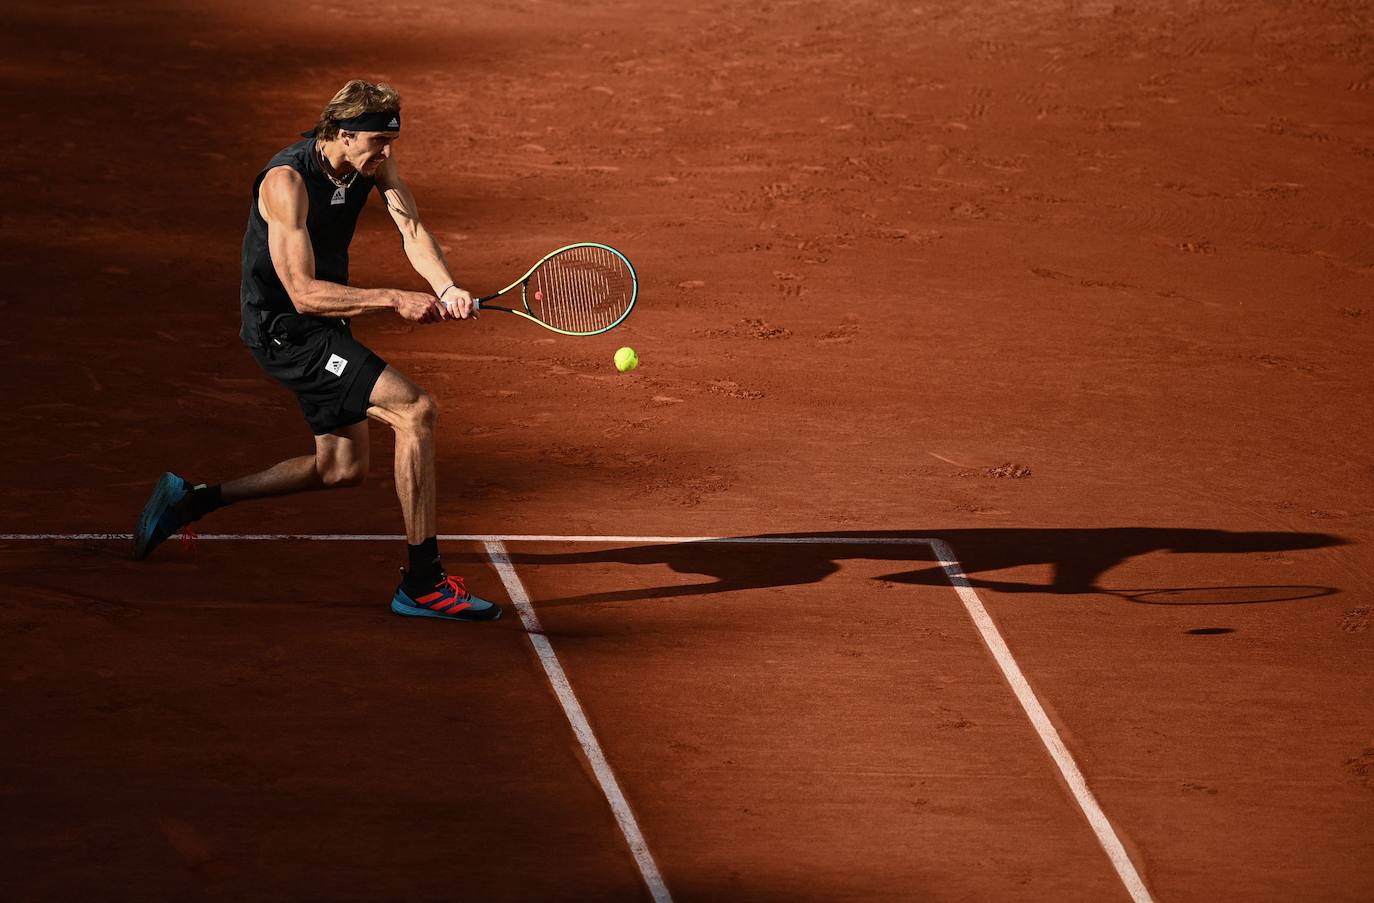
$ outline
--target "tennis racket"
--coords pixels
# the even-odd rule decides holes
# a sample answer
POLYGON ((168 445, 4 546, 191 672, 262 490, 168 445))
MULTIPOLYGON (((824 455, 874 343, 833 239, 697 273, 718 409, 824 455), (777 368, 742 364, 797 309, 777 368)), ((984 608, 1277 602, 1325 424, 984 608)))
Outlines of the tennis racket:
POLYGON ((585 242, 559 248, 539 260, 522 276, 499 292, 477 299, 476 306, 481 311, 493 310, 515 314, 554 332, 571 336, 591 336, 606 332, 623 322, 633 308, 637 297, 637 277, 633 267, 623 253, 607 245, 585 242), (487 303, 513 292, 519 288, 523 310, 487 303))

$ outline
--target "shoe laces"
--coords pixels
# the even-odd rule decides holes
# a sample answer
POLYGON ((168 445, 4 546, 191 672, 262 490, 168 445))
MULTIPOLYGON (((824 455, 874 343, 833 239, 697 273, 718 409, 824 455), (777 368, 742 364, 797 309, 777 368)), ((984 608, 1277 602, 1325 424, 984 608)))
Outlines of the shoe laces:
POLYGON ((436 585, 436 589, 446 588, 453 592, 456 596, 466 601, 471 598, 470 592, 466 589, 464 579, 459 576, 447 576, 436 585))

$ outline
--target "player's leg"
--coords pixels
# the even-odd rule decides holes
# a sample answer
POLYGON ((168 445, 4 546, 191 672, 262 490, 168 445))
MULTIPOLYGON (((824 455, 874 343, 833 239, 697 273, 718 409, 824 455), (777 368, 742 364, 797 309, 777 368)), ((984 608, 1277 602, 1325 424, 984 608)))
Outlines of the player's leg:
POLYGON ((134 536, 134 558, 144 558, 172 533, 229 503, 308 491, 359 485, 367 474, 369 454, 367 416, 371 392, 387 364, 370 350, 356 341, 346 325, 328 323, 300 326, 273 335, 271 346, 250 349, 262 370, 294 394, 315 437, 315 453, 284 460, 267 469, 220 485, 195 485, 171 472, 160 478, 139 519, 134 536))
POLYGON ((182 528, 231 503, 316 490, 357 486, 365 480, 369 464, 368 423, 364 420, 315 437, 315 454, 286 459, 265 470, 216 485, 194 485, 177 474, 167 473, 158 481, 141 517, 135 533, 134 558, 145 559, 155 547, 182 528))
POLYGON ((365 481, 370 459, 368 424, 364 421, 336 429, 333 433, 315 436, 315 454, 285 460, 263 471, 222 483, 221 493, 224 504, 252 499, 278 496, 307 491, 358 486, 365 481))
POLYGON ((494 620, 500 616, 501 608, 468 592, 461 577, 449 577, 444 570, 437 546, 435 439, 438 409, 435 400, 398 371, 388 366, 377 380, 370 398, 369 416, 390 426, 395 434, 395 484, 406 527, 409 565, 391 603, 392 610, 398 614, 459 620, 494 620))
POLYGON ((406 528, 407 540, 412 546, 436 534, 435 429, 438 411, 436 401, 393 367, 388 366, 377 380, 369 400, 368 416, 387 424, 395 432, 395 484, 406 528))

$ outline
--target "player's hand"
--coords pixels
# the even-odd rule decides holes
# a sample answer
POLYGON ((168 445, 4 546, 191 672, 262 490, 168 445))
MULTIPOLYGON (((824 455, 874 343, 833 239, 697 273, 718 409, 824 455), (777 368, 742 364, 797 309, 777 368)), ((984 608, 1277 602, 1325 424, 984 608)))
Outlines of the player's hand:
POLYGON ((394 306, 398 314, 406 320, 419 323, 433 323, 444 319, 443 307, 431 294, 418 292, 397 291, 394 306))
POLYGON ((440 305, 447 318, 454 319, 478 318, 478 306, 471 293, 457 286, 453 285, 446 289, 440 297, 440 305))

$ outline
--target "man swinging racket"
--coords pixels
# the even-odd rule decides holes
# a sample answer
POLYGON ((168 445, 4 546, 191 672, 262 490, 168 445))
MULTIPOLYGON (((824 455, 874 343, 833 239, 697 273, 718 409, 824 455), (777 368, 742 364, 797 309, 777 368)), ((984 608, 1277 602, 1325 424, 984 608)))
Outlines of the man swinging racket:
POLYGON ((429 395, 351 336, 349 318, 374 310, 391 310, 409 321, 427 323, 478 316, 472 295, 455 284, 439 245, 421 223, 413 195, 398 173, 392 147, 400 132, 401 98, 391 86, 355 80, 344 86, 325 108, 313 132, 275 155, 257 177, 242 252, 241 337, 265 372, 294 393, 315 436, 314 454, 285 460, 264 471, 216 485, 194 485, 172 472, 162 475, 140 517, 134 537, 134 558, 143 559, 175 532, 226 505, 251 499, 360 485, 369 469, 368 417, 386 423, 395 432, 395 481, 409 543, 409 562, 390 605, 397 614, 456 620, 495 620, 502 609, 468 592, 461 578, 446 575, 437 548, 435 457, 436 404, 429 395), (375 184, 401 233, 409 262, 434 289, 434 294, 390 289, 361 289, 348 286, 349 247, 359 214, 375 184))

